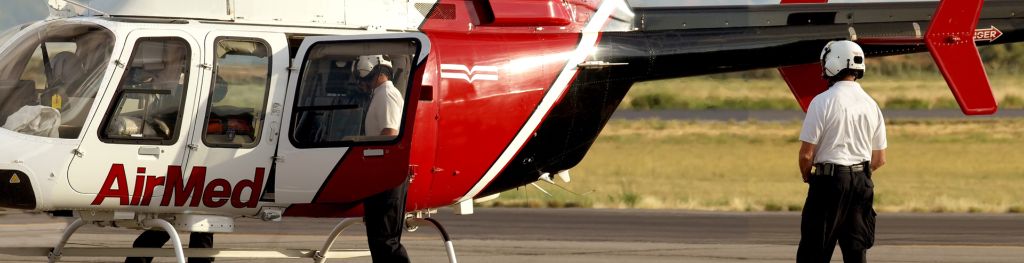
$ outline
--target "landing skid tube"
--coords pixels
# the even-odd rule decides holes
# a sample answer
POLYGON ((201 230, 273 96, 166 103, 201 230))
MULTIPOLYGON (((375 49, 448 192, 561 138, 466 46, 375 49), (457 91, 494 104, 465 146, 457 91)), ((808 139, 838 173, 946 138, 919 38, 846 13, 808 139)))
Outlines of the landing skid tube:
MULTIPOLYGON (((162 228, 169 233, 173 246, 171 249, 157 248, 65 248, 67 242, 74 233, 89 222, 78 218, 67 227, 58 243, 52 248, 42 247, 0 248, 0 254, 19 256, 46 256, 49 263, 59 262, 63 257, 174 257, 178 263, 185 263, 187 257, 238 258, 284 258, 288 259, 307 258, 313 259, 315 263, 321 263, 326 262, 328 258, 345 259, 370 256, 369 250, 331 250, 335 241, 339 238, 342 232, 353 225, 361 223, 360 219, 344 219, 336 225, 321 250, 309 250, 289 249, 269 250, 265 249, 257 250, 205 248, 183 248, 180 237, 169 222, 162 219, 148 219, 143 221, 144 225, 162 228)), ((410 233, 420 226, 433 226, 442 236, 445 249, 450 263, 457 263, 457 259, 452 241, 447 231, 437 220, 430 218, 407 218, 410 233)))
MULTIPOLYGON (((183 248, 185 257, 217 258, 222 259, 226 258, 249 259, 257 258, 264 259, 312 259, 316 250, 302 249, 229 249, 207 248, 183 248)), ((82 257, 102 258, 147 257, 176 257, 174 249, 166 248, 93 248, 74 247, 62 249, 62 256, 75 258, 82 257)), ((46 257, 54 248, 46 247, 10 247, 8 248, 0 248, 0 255, 9 255, 23 257, 46 257)), ((370 256, 369 250, 336 250, 328 253, 329 258, 340 259, 349 259, 370 256)))

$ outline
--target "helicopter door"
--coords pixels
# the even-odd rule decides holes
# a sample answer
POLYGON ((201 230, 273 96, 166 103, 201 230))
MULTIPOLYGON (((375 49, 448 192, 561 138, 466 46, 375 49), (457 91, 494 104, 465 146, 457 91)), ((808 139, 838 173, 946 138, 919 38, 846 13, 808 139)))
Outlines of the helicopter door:
POLYGON ((191 171, 195 177, 198 171, 205 171, 205 187, 213 191, 205 191, 201 205, 212 208, 256 208, 268 179, 277 139, 275 130, 279 129, 284 90, 287 85, 288 47, 284 34, 274 33, 213 31, 205 39, 204 64, 209 66, 199 88, 198 112, 195 117, 191 140, 192 150, 187 160, 186 171, 191 171), (220 196, 211 196, 215 191, 220 196))
MULTIPOLYGON (((69 167, 68 178, 71 188, 80 193, 97 195, 92 201, 93 205, 111 206, 126 205, 155 206, 162 202, 163 188, 152 187, 159 181, 165 181, 168 173, 183 164, 186 157, 189 129, 195 115, 194 102, 202 54, 193 38, 181 30, 136 30, 129 33, 120 56, 115 62, 114 80, 101 93, 100 114, 87 127, 83 141, 69 167)), ((177 173, 187 178, 188 174, 177 173)))
POLYGON ((304 40, 297 52, 290 78, 276 169, 275 194, 277 203, 349 203, 399 185, 409 174, 409 147, 417 97, 421 91, 420 79, 415 79, 429 50, 429 43, 425 35, 418 33, 395 33, 375 35, 310 37, 304 40))

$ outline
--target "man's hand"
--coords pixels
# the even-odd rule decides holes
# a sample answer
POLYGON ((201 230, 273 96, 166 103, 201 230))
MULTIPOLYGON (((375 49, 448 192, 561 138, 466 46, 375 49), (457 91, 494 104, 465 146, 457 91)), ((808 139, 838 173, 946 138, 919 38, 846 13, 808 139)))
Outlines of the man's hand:
POLYGON ((816 145, 806 142, 802 142, 802 145, 799 151, 799 166, 802 177, 804 182, 808 184, 812 165, 813 167, 813 162, 816 145))
POLYGON ((884 165, 886 164, 886 153, 885 149, 881 149, 883 150, 876 150, 872 151, 872 155, 870 164, 872 164, 870 168, 873 173, 875 171, 884 165))

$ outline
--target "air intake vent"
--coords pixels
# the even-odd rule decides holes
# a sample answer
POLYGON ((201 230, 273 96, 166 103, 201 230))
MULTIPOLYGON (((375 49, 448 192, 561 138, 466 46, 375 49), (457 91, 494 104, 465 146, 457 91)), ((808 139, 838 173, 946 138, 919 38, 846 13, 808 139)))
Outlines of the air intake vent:
POLYGON ((426 17, 429 13, 434 4, 430 3, 416 3, 415 2, 414 7, 422 16, 426 17))
MULTIPOLYGON (((433 11, 427 19, 433 19, 452 20, 456 19, 456 8, 454 4, 437 4, 433 11)), ((420 9, 420 4, 416 4, 416 8, 422 12, 422 9, 420 9)))

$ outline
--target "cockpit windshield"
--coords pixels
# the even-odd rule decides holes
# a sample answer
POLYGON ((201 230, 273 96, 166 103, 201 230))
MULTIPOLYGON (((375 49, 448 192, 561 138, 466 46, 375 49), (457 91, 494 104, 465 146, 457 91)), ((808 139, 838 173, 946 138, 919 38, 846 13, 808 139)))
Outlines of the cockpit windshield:
MULTIPOLYGON (((109 63, 114 43, 114 36, 112 32, 98 25, 71 21, 54 21, 47 25, 33 29, 10 43, 0 54, 0 127, 20 133, 52 138, 78 138, 89 114, 105 71, 109 63)), ((5 36, 0 36, 0 44, 5 36)))

